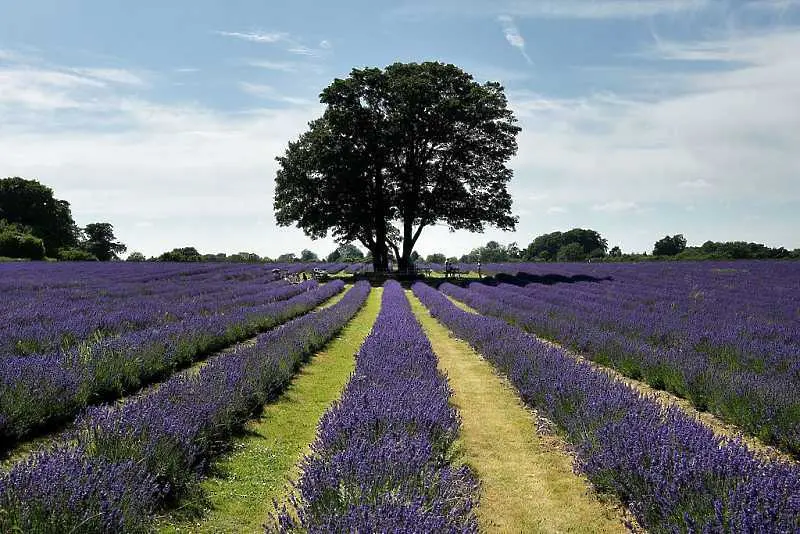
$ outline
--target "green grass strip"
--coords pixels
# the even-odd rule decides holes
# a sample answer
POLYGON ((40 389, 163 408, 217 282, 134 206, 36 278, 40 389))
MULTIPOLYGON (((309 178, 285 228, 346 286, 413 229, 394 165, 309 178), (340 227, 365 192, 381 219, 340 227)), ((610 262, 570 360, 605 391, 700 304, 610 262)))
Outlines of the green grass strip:
POLYGON ((246 424, 245 435, 235 442, 232 453, 221 458, 213 467, 213 474, 202 483, 207 511, 200 519, 162 524, 158 530, 173 533, 248 533, 263 532, 263 526, 273 509, 272 500, 284 501, 288 482, 296 478, 298 474, 296 466, 315 436, 320 418, 332 402, 339 397, 354 368, 355 355, 372 326, 380 309, 381 289, 373 289, 364 306, 331 343, 318 353, 300 370, 284 393, 274 402, 266 405, 261 417, 246 424))
POLYGON ((418 299, 409 291, 407 295, 416 316, 429 338, 439 361, 439 368, 446 374, 453 393, 452 402, 462 416, 462 428, 457 446, 463 460, 481 479, 480 505, 477 511, 481 530, 488 532, 554 532, 607 533, 626 532, 619 513, 610 502, 604 503, 593 493, 589 481, 573 473, 572 458, 565 451, 564 443, 555 435, 540 435, 537 431, 534 415, 526 409, 516 391, 495 373, 491 364, 483 359, 465 342, 451 336, 450 331, 431 316, 418 299))

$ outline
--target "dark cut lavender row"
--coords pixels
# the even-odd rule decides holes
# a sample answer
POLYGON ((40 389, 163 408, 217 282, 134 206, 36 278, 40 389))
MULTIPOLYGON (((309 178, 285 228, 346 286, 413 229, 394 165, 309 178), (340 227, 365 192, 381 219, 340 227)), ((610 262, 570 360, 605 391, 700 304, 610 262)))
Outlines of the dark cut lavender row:
POLYGON ((358 353, 355 371, 341 398, 324 415, 311 453, 301 463, 302 473, 289 504, 278 513, 276 528, 281 531, 336 532, 476 532, 477 483, 468 468, 451 466, 448 461, 451 447, 460 427, 460 419, 455 409, 449 405, 450 392, 446 379, 437 369, 437 360, 428 340, 414 316, 400 284, 392 281, 385 283, 381 311, 373 328, 358 353))
MULTIPOLYGON (((522 288, 506 284, 493 287, 471 283, 469 292, 448 284, 441 287, 443 291, 473 304, 479 311, 508 320, 527 330, 560 342, 602 364, 614 367, 632 378, 644 380, 654 387, 667 390, 691 400, 698 409, 707 410, 738 426, 745 431, 800 458, 800 346, 791 342, 787 323, 767 327, 750 325, 751 334, 740 338, 742 326, 726 322, 724 315, 705 308, 684 317, 675 313, 667 301, 656 307, 639 305, 633 308, 611 297, 593 295, 598 284, 563 284, 585 288, 547 289, 536 283, 522 288), (773 340, 769 343, 753 338, 756 328, 773 340)), ((747 315, 754 324, 756 315, 747 315)), ((633 287, 625 286, 635 295, 633 287)))
MULTIPOLYGON (((359 281, 336 305, 304 316, 260 336, 256 344, 214 358, 195 375, 186 374, 176 375, 153 392, 116 407, 94 407, 86 411, 76 423, 76 429, 64 445, 35 454, 0 480, 0 531, 45 532, 150 532, 153 511, 166 503, 174 503, 194 487, 211 458, 225 448, 232 435, 255 413, 284 387, 303 362, 335 336, 363 305, 370 291, 369 283, 359 281)), ((329 285, 334 289, 342 283, 337 281, 329 285)))
POLYGON ((664 409, 653 399, 645 397, 587 364, 573 359, 562 350, 539 341, 501 320, 465 312, 459 309, 440 292, 418 282, 412 289, 434 316, 481 353, 512 381, 524 400, 554 420, 576 447, 579 469, 585 472, 599 489, 616 493, 630 507, 640 524, 652 532, 797 532, 800 528, 800 469, 797 465, 758 458, 739 441, 721 439, 706 427, 675 408, 664 409))
POLYGON ((71 418, 83 407, 102 401, 113 399, 137 390, 146 384, 164 378, 198 358, 240 341, 308 311, 344 287, 340 280, 319 289, 317 282, 309 281, 292 288, 278 287, 260 294, 266 303, 207 316, 197 315, 183 321, 158 328, 146 329, 99 342, 86 352, 74 351, 0 360, 0 454, 25 436, 71 418), (286 301, 274 299, 291 296, 286 301))

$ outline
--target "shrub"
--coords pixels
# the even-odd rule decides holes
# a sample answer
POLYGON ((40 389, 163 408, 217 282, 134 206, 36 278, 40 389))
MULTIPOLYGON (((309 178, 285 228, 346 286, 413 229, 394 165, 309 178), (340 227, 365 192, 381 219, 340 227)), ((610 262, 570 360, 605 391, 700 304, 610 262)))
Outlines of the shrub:
POLYGON ((45 248, 42 240, 30 234, 26 234, 13 231, 0 233, 0 256, 4 256, 14 258, 22 258, 36 260, 42 260, 45 256, 45 248))

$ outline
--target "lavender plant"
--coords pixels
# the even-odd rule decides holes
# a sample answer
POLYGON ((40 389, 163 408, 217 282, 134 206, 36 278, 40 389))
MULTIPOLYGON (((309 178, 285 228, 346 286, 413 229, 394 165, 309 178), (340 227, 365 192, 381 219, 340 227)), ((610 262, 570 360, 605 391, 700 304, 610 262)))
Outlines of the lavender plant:
POLYGON ((209 461, 222 450, 235 432, 267 401, 278 393, 305 360, 335 335, 363 304, 371 288, 365 281, 355 286, 334 306, 302 317, 260 336, 255 345, 215 357, 195 375, 176 375, 153 392, 118 406, 89 408, 79 419, 67 443, 35 454, 27 461, 17 465, 0 482, 0 531, 19 529, 38 532, 124 532, 149 530, 153 509, 179 499, 195 486, 209 461), (76 479, 68 474, 90 472, 101 468, 105 474, 83 477, 90 482, 76 489, 76 479))
POLYGON ((458 414, 448 403, 451 394, 445 378, 436 368, 436 358, 424 333, 416 320, 400 285, 391 280, 385 284, 381 312, 357 356, 356 369, 341 398, 324 414, 312 451, 301 463, 302 472, 289 505, 277 513, 275 529, 284 532, 299 530, 313 532, 477 532, 477 523, 474 511, 477 501, 477 482, 467 468, 450 465, 449 454, 460 425, 458 414))
POLYGON ((585 363, 574 360, 561 349, 543 343, 501 320, 461 311, 441 293, 423 284, 415 284, 414 291, 435 317, 478 350, 512 381, 524 400, 555 421, 575 446, 578 457, 577 468, 585 472, 599 489, 616 493, 630 508, 641 525, 653 532, 795 532, 800 531, 800 468, 795 464, 766 459, 755 455, 742 442, 715 436, 711 430, 675 408, 663 409, 655 400, 642 395, 585 363))

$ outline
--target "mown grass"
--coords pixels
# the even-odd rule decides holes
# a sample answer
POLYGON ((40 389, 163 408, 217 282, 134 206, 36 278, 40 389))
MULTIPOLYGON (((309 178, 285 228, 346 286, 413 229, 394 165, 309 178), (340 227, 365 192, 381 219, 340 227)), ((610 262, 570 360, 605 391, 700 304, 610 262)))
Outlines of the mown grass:
POLYGON ((319 420, 332 401, 338 398, 353 371, 355 362, 354 356, 372 327, 380 307, 381 289, 373 289, 362 309, 334 340, 323 350, 317 353, 300 371, 287 389, 276 401, 265 406, 261 416, 247 425, 245 434, 237 440, 231 453, 220 459, 212 468, 212 475, 202 483, 203 494, 201 503, 205 510, 201 518, 180 520, 177 515, 163 520, 159 526, 161 532, 247 533, 263 531, 263 526, 273 509, 273 499, 285 501, 287 484, 298 475, 296 466, 315 436, 319 420))
POLYGON ((439 367, 446 373, 453 392, 453 402, 462 416, 462 429, 458 445, 464 461, 474 469, 481 481, 481 497, 478 515, 482 531, 491 532, 574 532, 597 533, 626 531, 619 513, 611 503, 604 502, 592 491, 589 481, 573 473, 572 460, 559 437, 537 433, 534 415, 524 407, 515 390, 496 374, 490 364, 484 360, 464 342, 452 337, 448 329, 431 317, 424 306, 409 292, 413 310, 428 336, 439 359, 439 367))
MULTIPOLYGON (((598 371, 602 372, 647 396, 654 398, 666 408, 676 406, 686 414, 707 426, 716 434, 723 437, 739 439, 746 443, 754 452, 767 458, 788 461, 797 461, 792 455, 764 442, 759 437, 743 433, 742 429, 736 425, 725 421, 710 412, 698 409, 690 399, 680 397, 662 388, 656 387, 641 380, 635 379, 610 366, 608 362, 596 356, 590 359, 580 354, 572 352, 559 343, 542 338, 534 334, 528 334, 545 343, 565 349, 565 353, 579 361, 583 361, 598 371)), ((470 313, 480 313, 468 305, 447 295, 448 299, 461 309, 470 313)), ((665 380, 669 380, 669 370, 664 371, 665 380)))

